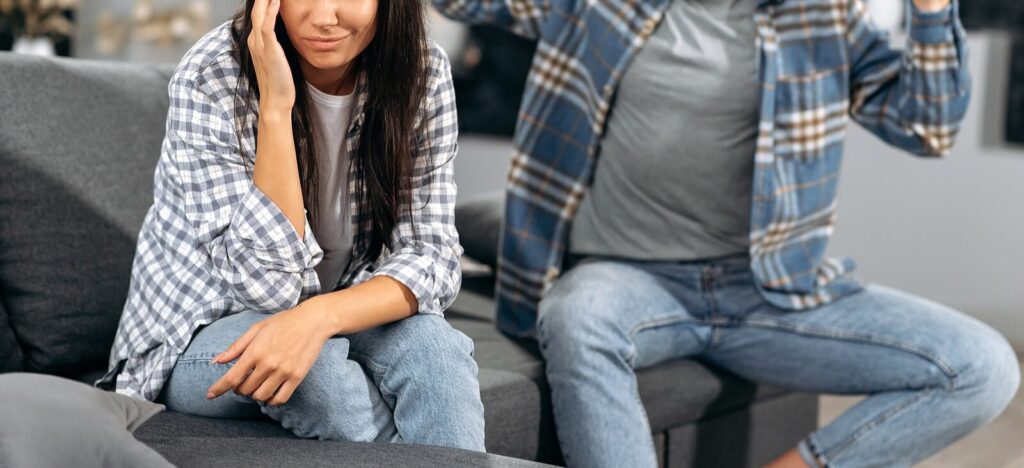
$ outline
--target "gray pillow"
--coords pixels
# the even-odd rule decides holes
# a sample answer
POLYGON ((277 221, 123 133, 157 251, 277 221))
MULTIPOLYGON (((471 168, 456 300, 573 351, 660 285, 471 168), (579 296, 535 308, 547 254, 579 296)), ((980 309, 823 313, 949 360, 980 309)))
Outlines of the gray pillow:
POLYGON ((70 374, 105 366, 128 290, 138 230, 152 201, 152 181, 166 122, 168 70, 152 66, 67 59, 48 59, 0 53, 0 228, 0 289, 10 322, 24 354, 24 370, 54 374, 70 374))
POLYGON ((18 371, 22 370, 23 361, 23 354, 21 349, 15 338, 13 330, 11 329, 9 319, 1 301, 0 303, 0 373, 18 371))
POLYGON ((168 467, 173 466, 155 451, 133 437, 131 432, 151 417, 165 409, 162 405, 110 392, 103 391, 78 382, 44 374, 11 373, 0 375, 0 467, 43 467, 88 466, 116 468, 121 467, 168 467))
POLYGON ((496 267, 505 206, 504 193, 502 192, 457 205, 455 209, 455 223, 466 255, 494 269, 496 267))

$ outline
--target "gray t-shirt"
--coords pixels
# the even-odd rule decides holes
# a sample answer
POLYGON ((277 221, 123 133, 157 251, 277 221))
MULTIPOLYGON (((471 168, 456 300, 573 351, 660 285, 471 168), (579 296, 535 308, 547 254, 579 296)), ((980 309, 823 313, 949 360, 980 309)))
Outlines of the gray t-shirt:
POLYGON ((313 229, 316 240, 324 255, 322 261, 314 267, 320 281, 322 292, 332 292, 350 262, 353 238, 349 214, 349 177, 350 159, 345 143, 355 99, 354 95, 338 96, 327 94, 307 83, 307 89, 311 97, 317 138, 315 142, 319 177, 319 218, 313 229))
POLYGON ((601 255, 640 260, 691 260, 743 253, 749 249, 750 209, 754 158, 759 117, 758 61, 753 16, 757 0, 673 0, 663 20, 623 76, 601 144, 601 151, 593 182, 581 204, 570 237, 570 252, 582 255, 601 255))

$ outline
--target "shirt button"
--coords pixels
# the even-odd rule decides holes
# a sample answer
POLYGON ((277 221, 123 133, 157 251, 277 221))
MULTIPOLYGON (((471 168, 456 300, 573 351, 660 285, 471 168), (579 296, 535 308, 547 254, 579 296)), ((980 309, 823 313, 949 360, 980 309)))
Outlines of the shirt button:
POLYGON ((613 94, 614 90, 613 86, 609 84, 610 85, 605 85, 603 89, 605 96, 605 97, 609 97, 613 94))

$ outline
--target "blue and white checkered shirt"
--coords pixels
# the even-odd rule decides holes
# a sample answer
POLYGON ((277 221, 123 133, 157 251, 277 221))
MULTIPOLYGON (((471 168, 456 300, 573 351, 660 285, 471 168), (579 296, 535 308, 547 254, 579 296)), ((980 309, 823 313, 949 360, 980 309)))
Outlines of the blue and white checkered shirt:
MULTIPOLYGON (((146 217, 140 233, 128 297, 112 349, 108 373, 96 384, 108 387, 113 385, 119 393, 154 400, 196 329, 225 316, 247 310, 274 314, 322 292, 314 267, 324 257, 307 221, 302 239, 281 211, 251 181, 255 153, 258 106, 244 98, 246 85, 234 53, 229 22, 208 33, 185 56, 169 83, 170 106, 162 152, 155 174, 154 202, 146 217)), ((379 259, 364 259, 371 229, 357 181, 363 176, 357 161, 351 166, 349 195, 353 238, 353 260, 335 289, 347 287, 381 275, 392 277, 409 288, 418 300, 420 314, 441 314, 456 297, 462 280, 458 259, 462 252, 454 224, 455 183, 452 170, 457 149, 457 119, 448 58, 433 42, 429 46, 427 90, 415 127, 412 177, 407 190, 412 209, 402 211, 393 234, 393 250, 383 252, 379 259)), ((360 75, 356 87, 357 104, 345 142, 351 155, 356 153, 367 95, 366 75, 360 75)))
MULTIPOLYGON (((940 156, 949 151, 969 100, 965 36, 957 15, 957 3, 937 13, 921 13, 908 6, 909 41, 905 51, 892 48, 885 33, 871 23, 863 0, 759 0, 755 16, 761 88, 760 120, 753 181, 750 255, 760 291, 767 301, 789 310, 813 308, 860 288, 852 276, 853 260, 823 257, 836 220, 836 194, 846 128, 851 118, 887 142, 921 156, 940 156)), ((590 182, 598 159, 601 136, 619 83, 627 67, 659 24, 671 0, 432 0, 439 10, 453 18, 473 23, 500 25, 539 42, 521 106, 506 200, 506 215, 497 275, 498 326, 507 333, 528 336, 533 333, 538 301, 560 275, 569 227, 590 182)))

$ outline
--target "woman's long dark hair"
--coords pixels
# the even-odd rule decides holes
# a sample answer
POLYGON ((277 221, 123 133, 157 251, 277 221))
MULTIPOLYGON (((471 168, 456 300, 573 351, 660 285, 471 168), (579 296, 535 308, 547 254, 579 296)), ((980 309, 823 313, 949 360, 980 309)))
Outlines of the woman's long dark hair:
MULTIPOLYGON (((358 58, 356 73, 367 73, 368 95, 357 151, 350 158, 362 176, 358 181, 361 185, 357 190, 364 198, 358 201, 362 212, 368 216, 370 231, 369 246, 361 259, 373 262, 385 248, 392 249, 392 232, 402 209, 410 209, 406 194, 412 161, 414 122, 425 92, 426 74, 426 39, 423 2, 419 0, 378 0, 375 37, 358 58)), ((292 126, 304 202, 314 226, 318 217, 318 172, 310 100, 299 63, 300 57, 287 35, 283 22, 278 18, 275 31, 290 65, 296 89, 296 100, 292 113, 292 126)), ((258 97, 258 84, 247 41, 252 28, 251 13, 255 0, 246 0, 243 9, 234 16, 232 34, 238 59, 245 77, 246 92, 258 97)), ((336 129, 344 133, 349 129, 336 129)))

